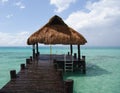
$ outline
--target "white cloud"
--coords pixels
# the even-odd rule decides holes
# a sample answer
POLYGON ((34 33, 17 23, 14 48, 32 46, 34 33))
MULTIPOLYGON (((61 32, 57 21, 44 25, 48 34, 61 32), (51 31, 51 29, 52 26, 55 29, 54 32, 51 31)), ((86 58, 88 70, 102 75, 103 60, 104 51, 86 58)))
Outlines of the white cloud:
POLYGON ((9 1, 8 0, 0 0, 1 3, 5 3, 9 1))
POLYGON ((14 16, 13 15, 13 14, 9 14, 5 17, 8 18, 8 19, 14 16))
POLYGON ((58 8, 54 11, 59 13, 67 9, 70 5, 70 4, 75 2, 77 0, 50 0, 50 4, 53 5, 54 5, 58 8))
POLYGON ((21 9, 24 9, 25 7, 25 5, 21 2, 20 1, 14 4, 21 9))
POLYGON ((0 46, 21 46, 26 45, 26 42, 28 37, 30 33, 25 31, 18 33, 8 33, 0 32, 0 46))
POLYGON ((119 45, 120 47, 120 43, 117 42, 119 38, 120 30, 119 32, 120 26, 120 8, 120 0, 101 0, 98 2, 93 2, 95 3, 88 2, 86 6, 87 11, 89 11, 90 12, 78 11, 73 13, 69 15, 70 16, 66 19, 66 23, 67 23, 74 28, 84 34, 88 41, 88 44, 93 45, 119 45))

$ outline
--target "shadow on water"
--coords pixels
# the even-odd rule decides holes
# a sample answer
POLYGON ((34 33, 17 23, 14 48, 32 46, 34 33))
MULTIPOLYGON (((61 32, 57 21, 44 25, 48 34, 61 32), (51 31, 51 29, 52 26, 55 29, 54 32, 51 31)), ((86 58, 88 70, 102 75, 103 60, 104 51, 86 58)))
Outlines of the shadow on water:
MULTIPOLYGON (((72 77, 73 78, 87 77, 93 77, 98 76, 111 74, 113 72, 110 72, 105 69, 100 67, 100 66, 92 64, 87 64, 86 72, 87 70, 86 74, 83 74, 79 71, 72 73, 74 72, 66 72, 64 75, 64 79, 67 79, 72 77)), ((74 91, 73 93, 82 93, 84 92, 80 92, 79 90, 79 92, 75 90, 74 91)))
POLYGON ((110 74, 112 73, 108 71, 108 70, 101 67, 97 65, 92 64, 88 64, 86 69, 87 71, 86 77, 87 76, 98 76, 103 75, 110 74))
POLYGON ((63 75, 67 78, 68 77, 91 77, 105 75, 110 74, 112 73, 106 70, 107 69, 102 68, 99 66, 92 64, 87 64, 86 69, 86 74, 83 74, 79 71, 73 72, 75 73, 71 72, 67 72, 63 75))

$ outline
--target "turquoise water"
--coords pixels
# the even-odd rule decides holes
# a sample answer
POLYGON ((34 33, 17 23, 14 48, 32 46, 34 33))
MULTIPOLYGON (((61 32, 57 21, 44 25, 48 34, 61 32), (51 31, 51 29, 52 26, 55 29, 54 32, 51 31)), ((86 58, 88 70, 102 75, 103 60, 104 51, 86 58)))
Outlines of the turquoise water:
MULTIPOLYGON (((78 72, 74 73, 65 73, 64 76, 65 79, 73 79, 74 81, 74 93, 120 93, 119 91, 120 89, 120 48, 107 48, 91 47, 87 48, 83 46, 81 50, 82 55, 86 55, 87 71, 86 75, 84 75, 78 72)), ((0 88, 1 88, 10 80, 9 71, 13 69, 17 70, 17 73, 20 69, 20 65, 21 63, 25 63, 26 58, 27 58, 32 55, 32 48, 30 47, 0 47, 0 88)), ((52 53, 63 54, 68 52, 69 48, 69 46, 63 47, 58 46, 56 47, 52 47, 52 53)), ((39 47, 40 53, 50 53, 50 47, 46 46, 48 47, 39 47)), ((74 48, 74 52, 77 52, 77 48, 75 46, 74 48)))

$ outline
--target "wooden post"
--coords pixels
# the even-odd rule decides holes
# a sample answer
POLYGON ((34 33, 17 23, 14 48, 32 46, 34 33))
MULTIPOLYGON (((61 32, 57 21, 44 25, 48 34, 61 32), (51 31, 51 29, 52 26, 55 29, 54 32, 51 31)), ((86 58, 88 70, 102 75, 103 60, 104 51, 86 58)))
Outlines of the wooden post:
POLYGON ((37 42, 36 44, 36 49, 37 55, 39 55, 38 44, 37 42))
POLYGON ((30 60, 32 63, 32 56, 30 56, 30 60))
POLYGON ((35 55, 36 61, 38 58, 38 54, 36 52, 35 55))
POLYGON ((26 64, 30 64, 30 59, 26 59, 26 64))
POLYGON ((80 45, 78 45, 78 60, 82 59, 81 58, 80 55, 81 57, 80 50, 80 45))
POLYGON ((74 54, 74 59, 78 58, 77 57, 77 54, 75 52, 74 54))
POLYGON ((11 79, 15 79, 17 77, 16 72, 16 70, 12 70, 11 69, 10 74, 11 79))
POLYGON ((70 44, 71 56, 73 52, 73 49, 72 44, 70 44))
POLYGON ((82 68, 83 66, 82 70, 83 74, 86 74, 86 65, 85 56, 82 56, 82 68))
POLYGON ((25 68, 25 64, 21 64, 21 70, 24 70, 25 68))
POLYGON ((85 62, 85 56, 82 56, 82 58, 85 62))
POLYGON ((69 79, 64 81, 65 89, 65 93, 73 93, 73 80, 69 79))
POLYGON ((86 74, 86 62, 84 60, 83 63, 84 61, 83 66, 83 74, 86 74))
POLYGON ((68 57, 70 55, 69 51, 68 53, 68 57))
POLYGON ((35 43, 33 46, 33 59, 35 59, 35 43))

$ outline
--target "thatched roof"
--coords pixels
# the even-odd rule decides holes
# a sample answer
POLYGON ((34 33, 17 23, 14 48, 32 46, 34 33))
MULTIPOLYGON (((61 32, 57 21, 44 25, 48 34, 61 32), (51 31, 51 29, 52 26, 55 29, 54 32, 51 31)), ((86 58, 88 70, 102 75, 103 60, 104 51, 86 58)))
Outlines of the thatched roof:
POLYGON ((78 44, 82 45, 86 43, 87 42, 85 38, 79 33, 65 24, 63 20, 58 16, 57 17, 56 15, 52 17, 47 24, 37 31, 30 36, 27 41, 27 44, 30 45, 37 43, 50 44, 78 44))

